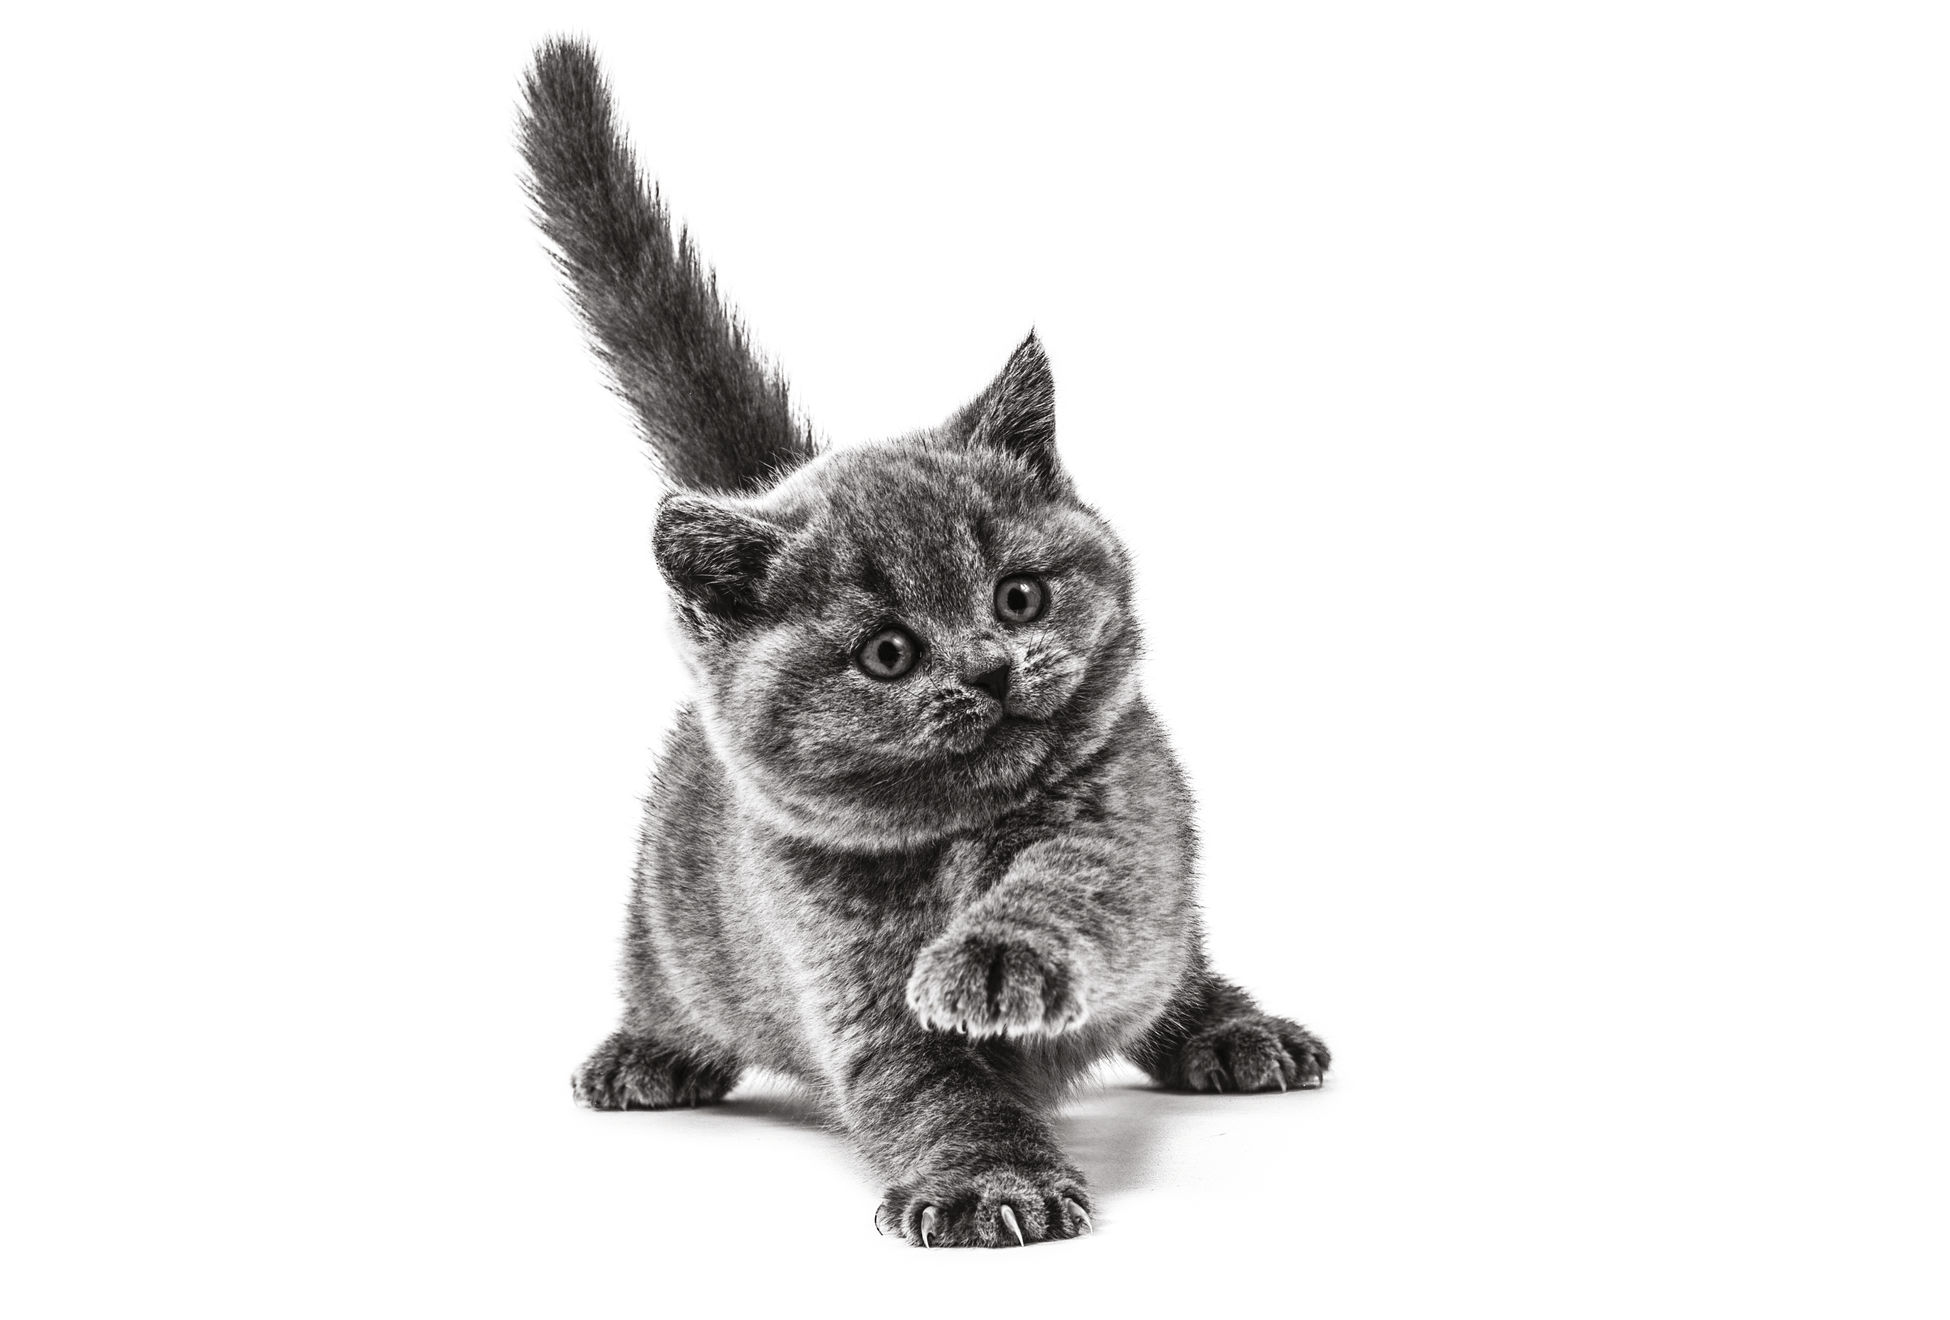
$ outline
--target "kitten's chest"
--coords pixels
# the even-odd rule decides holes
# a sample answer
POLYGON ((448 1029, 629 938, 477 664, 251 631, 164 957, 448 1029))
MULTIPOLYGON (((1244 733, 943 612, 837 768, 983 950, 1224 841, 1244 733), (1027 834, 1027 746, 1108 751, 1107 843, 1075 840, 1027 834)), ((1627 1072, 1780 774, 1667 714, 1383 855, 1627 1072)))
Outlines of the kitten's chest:
POLYGON ((960 841, 905 853, 862 855, 797 855, 777 878, 789 899, 799 942, 808 945, 844 946, 856 950, 914 951, 938 934, 956 912, 993 887, 1007 869, 1007 859, 973 841, 960 841))
POLYGON ((778 852, 776 879, 788 897, 802 941, 904 959, 901 980, 914 953, 940 934, 957 913, 980 899, 1004 879, 1014 858, 1027 846, 1060 832, 1089 811, 1089 804, 1068 796, 1048 798, 1003 818, 982 831, 907 852, 878 854, 829 853, 787 846, 778 852))

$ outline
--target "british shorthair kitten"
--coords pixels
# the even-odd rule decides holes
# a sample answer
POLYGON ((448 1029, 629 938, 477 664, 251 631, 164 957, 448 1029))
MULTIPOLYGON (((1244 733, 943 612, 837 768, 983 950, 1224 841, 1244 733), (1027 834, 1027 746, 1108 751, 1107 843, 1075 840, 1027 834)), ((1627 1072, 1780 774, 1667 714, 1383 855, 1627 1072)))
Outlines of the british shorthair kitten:
POLYGON ((820 451, 791 409, 783 382, 761 366, 617 130, 601 72, 585 45, 560 39, 543 45, 526 80, 521 138, 538 216, 600 353, 675 488, 657 509, 653 549, 677 609, 679 643, 696 688, 659 760, 627 919, 621 1024, 574 1076, 575 1096, 596 1109, 648 1109, 719 1101, 752 1066, 799 1078, 887 1184, 875 1222, 917 1246, 1008 1246, 1089 1232, 1092 1196, 1051 1134, 1054 1106, 1095 1062, 1121 1052, 1166 1087, 1222 1093, 1319 1087, 1330 1060, 1325 1045, 1207 967, 1195 897, 1192 803, 1163 731, 1138 688, 1139 635, 1128 558, 1110 526, 1077 495, 1056 454, 1051 371, 1033 334, 986 390, 936 428, 882 443, 820 451))

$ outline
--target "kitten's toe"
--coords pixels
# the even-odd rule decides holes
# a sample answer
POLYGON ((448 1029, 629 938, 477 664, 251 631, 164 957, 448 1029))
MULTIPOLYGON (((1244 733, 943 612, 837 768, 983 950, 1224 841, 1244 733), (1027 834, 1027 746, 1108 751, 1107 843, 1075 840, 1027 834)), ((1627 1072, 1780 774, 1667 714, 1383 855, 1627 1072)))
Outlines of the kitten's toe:
POLYGON ((1033 1170, 993 1169, 970 1173, 943 1172, 888 1190, 876 1212, 875 1225, 885 1235, 899 1236, 914 1246, 928 1247, 1013 1247, 1080 1236, 1092 1231, 1088 1201, 1080 1176, 1070 1169, 1033 1170))
POLYGON ((1282 1042, 1292 1066, 1285 1076, 1296 1089, 1313 1089, 1322 1086, 1331 1063, 1331 1053, 1325 1043, 1304 1028, 1287 1020, 1276 1018, 1282 1042))
POLYGON ((1311 1089, 1321 1086, 1331 1058, 1326 1046, 1304 1028, 1286 1019, 1260 1013, 1230 1019, 1195 1034, 1185 1045, 1181 1057, 1181 1083, 1189 1089, 1212 1092, 1311 1089))
POLYGON ((964 1031, 973 1036, 1059 1034, 1080 1025, 1088 1015, 1079 973, 1069 953, 1042 933, 1007 930, 950 933, 921 953, 906 991, 909 1005, 922 1022, 933 1029, 964 1031))
POLYGON ((721 1099, 736 1084, 738 1069, 700 1059, 647 1037, 618 1032, 607 1039, 577 1071, 572 1080, 573 1098, 586 1107, 599 1110, 657 1109, 705 1105, 721 1099))

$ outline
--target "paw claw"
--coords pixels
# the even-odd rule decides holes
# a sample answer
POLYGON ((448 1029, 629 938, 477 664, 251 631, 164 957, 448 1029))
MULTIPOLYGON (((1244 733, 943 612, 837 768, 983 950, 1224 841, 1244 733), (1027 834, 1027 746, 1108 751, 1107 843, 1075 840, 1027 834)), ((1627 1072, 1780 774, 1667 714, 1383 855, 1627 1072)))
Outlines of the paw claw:
POLYGON ((1014 1235, 1019 1246, 1026 1245, 1023 1235, 1012 1208, 1006 1204, 1000 1207, 1000 1217, 1014 1235))
POLYGON ((1238 1092, 1318 1088, 1331 1059, 1326 1047, 1305 1029, 1286 1019, 1255 1012, 1212 1023, 1192 1036, 1183 1046, 1178 1063, 1178 1084, 1193 1090, 1227 1091, 1227 1083, 1238 1092))
POLYGON ((1090 1229, 1086 1207, 1089 1197, 1079 1172, 1063 1163, 1038 1161, 1030 1164, 948 1168, 923 1172, 916 1181, 888 1188, 877 1212, 875 1226, 916 1246, 952 1248, 1021 1246, 1078 1236, 1090 1229))

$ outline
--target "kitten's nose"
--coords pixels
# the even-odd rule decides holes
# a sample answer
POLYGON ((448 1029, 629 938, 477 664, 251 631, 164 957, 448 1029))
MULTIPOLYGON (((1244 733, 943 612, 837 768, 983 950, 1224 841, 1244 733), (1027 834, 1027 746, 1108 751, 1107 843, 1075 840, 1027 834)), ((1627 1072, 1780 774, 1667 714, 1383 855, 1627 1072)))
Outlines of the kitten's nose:
POLYGON ((1010 682, 1012 664, 1009 659, 1005 658, 997 662, 978 666, 980 671, 963 677, 966 684, 986 691, 999 702, 1005 701, 1010 682))

